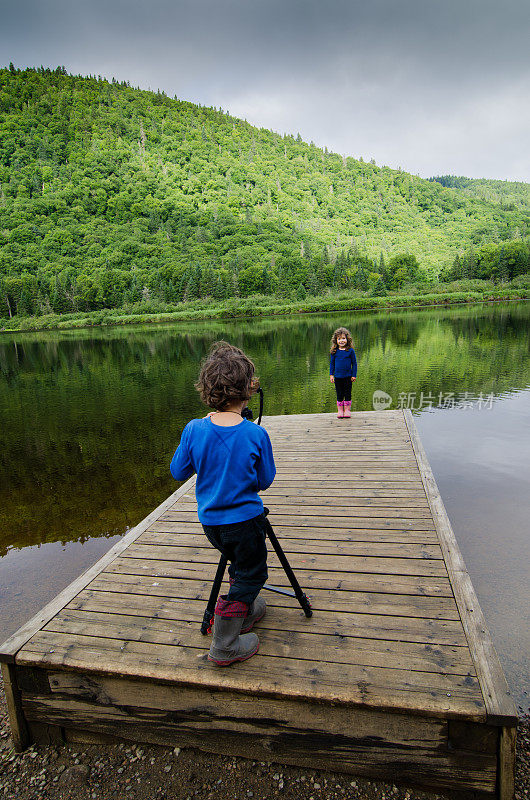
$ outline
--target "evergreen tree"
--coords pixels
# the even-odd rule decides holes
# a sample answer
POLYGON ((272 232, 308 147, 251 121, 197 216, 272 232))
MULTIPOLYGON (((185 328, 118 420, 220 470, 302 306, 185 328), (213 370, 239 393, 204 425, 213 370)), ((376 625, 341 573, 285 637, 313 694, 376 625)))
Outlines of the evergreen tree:
POLYGON ((387 294, 386 288, 382 276, 379 277, 373 287, 371 294, 376 297, 379 296, 386 296, 387 294))

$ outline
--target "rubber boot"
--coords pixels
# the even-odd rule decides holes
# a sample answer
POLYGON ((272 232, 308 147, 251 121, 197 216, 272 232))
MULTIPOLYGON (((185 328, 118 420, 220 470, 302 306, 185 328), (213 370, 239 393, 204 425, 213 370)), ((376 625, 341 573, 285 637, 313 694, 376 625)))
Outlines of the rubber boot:
POLYGON ((351 418, 351 401, 344 401, 344 415, 343 413, 344 418, 351 418))
POLYGON ((342 419, 344 416, 344 403, 341 401, 337 401, 337 408, 338 412, 337 414, 337 418, 342 419))
POLYGON ((258 595, 250 607, 248 615, 245 618, 241 629, 241 633, 246 633, 252 629, 253 625, 259 621, 264 616, 266 609, 266 601, 258 595))
POLYGON ((238 601, 228 602, 226 596, 220 596, 214 613, 213 640, 207 658, 218 666, 227 666, 237 661, 244 661, 259 651, 259 638, 253 633, 240 635, 244 620, 250 610, 247 604, 238 601))

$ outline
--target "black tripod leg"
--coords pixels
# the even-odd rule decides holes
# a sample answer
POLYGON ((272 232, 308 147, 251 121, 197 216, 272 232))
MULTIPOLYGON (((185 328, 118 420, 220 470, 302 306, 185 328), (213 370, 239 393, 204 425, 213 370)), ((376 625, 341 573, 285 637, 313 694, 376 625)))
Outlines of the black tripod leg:
POLYGON ((227 558, 223 555, 221 555, 212 587, 210 595, 201 626, 201 632, 203 635, 207 634, 211 626, 211 622, 213 618, 216 604, 219 594, 227 563, 227 558))
POLYGON ((267 534, 270 540, 284 570, 293 588, 295 595, 301 606, 306 617, 312 617, 312 610, 309 600, 301 588, 288 561, 268 519, 265 519, 267 527, 267 534))

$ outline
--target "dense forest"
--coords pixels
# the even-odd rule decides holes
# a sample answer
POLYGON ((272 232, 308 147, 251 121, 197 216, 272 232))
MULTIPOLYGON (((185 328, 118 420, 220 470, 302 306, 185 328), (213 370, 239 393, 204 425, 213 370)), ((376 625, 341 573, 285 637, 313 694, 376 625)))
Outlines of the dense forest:
POLYGON ((412 281, 431 283, 440 276, 449 280, 461 277, 507 280, 529 271, 530 205, 497 189, 486 190, 444 183, 444 179, 424 180, 407 173, 322 150, 295 137, 259 129, 219 109, 207 108, 98 77, 69 76, 63 68, 18 70, 12 65, 0 71, 0 317, 109 309, 159 302, 169 304, 206 298, 219 300, 256 294, 298 298, 330 291, 352 290, 375 295, 402 288, 412 281))
POLYGON ((462 176, 445 175, 432 177, 429 181, 435 181, 446 187, 460 189, 464 195, 478 197, 496 203, 509 210, 519 209, 530 210, 530 184, 522 182, 515 182, 487 179, 473 179, 462 176))

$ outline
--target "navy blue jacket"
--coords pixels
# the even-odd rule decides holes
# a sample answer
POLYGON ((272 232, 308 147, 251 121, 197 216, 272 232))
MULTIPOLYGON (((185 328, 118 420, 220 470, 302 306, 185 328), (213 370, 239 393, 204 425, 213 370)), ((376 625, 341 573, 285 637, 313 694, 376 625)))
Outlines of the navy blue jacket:
POLYGON ((336 349, 338 350, 330 355, 330 374, 337 378, 357 377, 357 364, 355 352, 353 348, 349 348, 345 350, 336 349))

